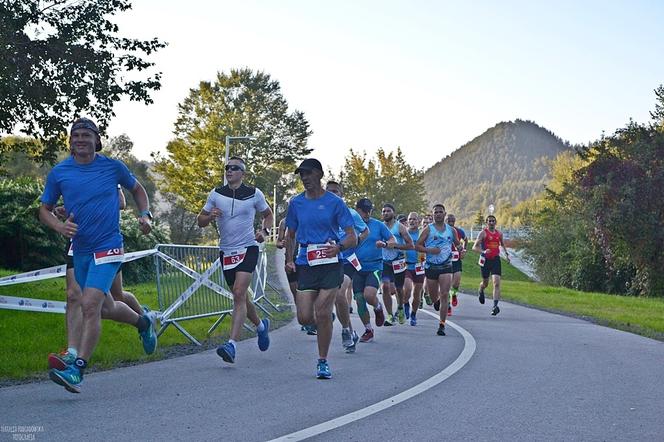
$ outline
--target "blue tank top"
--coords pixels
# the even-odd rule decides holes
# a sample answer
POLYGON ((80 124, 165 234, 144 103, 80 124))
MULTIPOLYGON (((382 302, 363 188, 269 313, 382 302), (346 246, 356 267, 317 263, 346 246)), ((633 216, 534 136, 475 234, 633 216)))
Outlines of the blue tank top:
MULTIPOLYGON (((399 258, 403 256, 402 251, 395 249, 391 249, 383 248, 382 251, 383 260, 388 262, 399 258)), ((397 244, 403 245, 405 242, 400 233, 399 224, 396 220, 393 225, 389 230, 395 238, 397 244)))
POLYGON ((434 255, 429 253, 426 256, 426 261, 427 267, 430 265, 438 265, 445 264, 451 261, 452 246, 454 242, 454 233, 452 229, 449 225, 445 224, 445 230, 443 231, 436 229, 435 224, 431 223, 429 226, 429 234, 425 242, 425 247, 430 248, 436 247, 440 249, 439 253, 434 255))
MULTIPOLYGON (((406 260, 408 264, 416 264, 418 261, 418 252, 415 250, 408 250, 406 251, 405 252, 406 256, 406 260)), ((419 229, 413 232, 409 230, 408 231, 408 232, 411 237, 414 244, 416 243, 418 239, 420 234, 419 229)))

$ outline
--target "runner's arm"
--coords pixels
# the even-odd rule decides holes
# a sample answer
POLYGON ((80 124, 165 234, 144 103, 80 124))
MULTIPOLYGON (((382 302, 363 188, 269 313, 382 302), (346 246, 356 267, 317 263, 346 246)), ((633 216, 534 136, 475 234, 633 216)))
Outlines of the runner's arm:
POLYGON ((126 207, 126 198, 122 189, 120 185, 118 185, 119 206, 119 210, 124 210, 126 207))
POLYGON ((285 269, 287 273, 291 273, 295 271, 294 256, 295 244, 296 246, 295 237, 295 231, 290 229, 286 228, 285 235, 285 250, 286 248, 285 257, 285 269))
POLYGON ((358 238, 358 245, 367 238, 370 232, 370 230, 368 227, 363 231, 361 232, 358 238))
POLYGON ((500 244, 502 247, 505 254, 506 259, 508 262, 509 263, 511 262, 508 251, 507 250, 503 240, 503 235, 501 232, 500 237, 500 244))
POLYGON ((477 252, 482 254, 483 250, 481 248, 481 244, 483 243, 485 235, 483 230, 478 236, 475 241, 472 250, 477 252))
POLYGON ((149 210, 149 201, 147 193, 138 180, 136 180, 135 184, 131 191, 133 197, 139 212, 139 227, 143 234, 148 234, 151 230, 151 225, 152 217, 149 210))
POLYGON ((400 224, 399 227, 399 231, 401 235, 405 242, 405 244, 398 244, 394 246, 395 249, 404 250, 413 250, 414 248, 414 244, 410 235, 406 227, 400 224))
POLYGON ((268 206, 265 210, 261 212, 262 218, 263 216, 261 227, 262 225, 262 229, 256 233, 256 238, 258 242, 264 241, 265 235, 270 235, 270 231, 269 227, 273 225, 273 214, 271 208, 268 206))
POLYGON ((39 210, 39 218, 41 222, 53 230, 63 235, 68 238, 72 238, 75 234, 77 230, 77 225, 73 221, 73 213, 62 223, 53 213, 54 206, 41 203, 39 210))
POLYGON ((425 241, 429 234, 429 226, 427 225, 422 231, 419 236, 414 247, 418 252, 423 253, 427 253, 427 249, 424 245, 425 241))

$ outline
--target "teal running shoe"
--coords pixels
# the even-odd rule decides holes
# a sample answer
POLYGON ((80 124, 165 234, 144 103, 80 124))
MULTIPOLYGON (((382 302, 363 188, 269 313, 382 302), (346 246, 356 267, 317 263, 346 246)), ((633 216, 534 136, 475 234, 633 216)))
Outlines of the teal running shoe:
POLYGON ((58 354, 54 353, 50 353, 48 357, 48 369, 56 369, 61 371, 66 370, 67 366, 74 364, 76 357, 72 354, 65 350, 58 354))
POLYGON ((234 363, 235 355, 235 349, 234 345, 229 342, 226 342, 218 347, 216 352, 224 361, 230 363, 234 363))
POLYGON ((68 391, 72 393, 81 393, 81 386, 83 378, 82 374, 76 366, 72 365, 68 365, 65 370, 59 370, 54 368, 49 371, 49 378, 57 384, 63 386, 68 391))
POLYGON ((399 324, 401 324, 403 325, 405 321, 405 315, 404 310, 403 308, 399 308, 398 310, 397 308, 397 316, 399 324))
POLYGON ((317 369, 317 378, 320 379, 331 379, 332 375, 329 368, 329 365, 325 359, 320 359, 318 360, 317 369))
POLYGON ((267 318, 260 320, 264 327, 262 331, 257 331, 258 340, 258 346, 261 351, 265 351, 269 348, 270 342, 269 334, 270 320, 267 318))
POLYGON ((141 332, 139 330, 139 335, 142 342, 145 353, 149 355, 154 353, 157 347, 157 337, 155 329, 155 320, 153 316, 149 314, 145 314, 143 317, 149 322, 147 329, 141 332))

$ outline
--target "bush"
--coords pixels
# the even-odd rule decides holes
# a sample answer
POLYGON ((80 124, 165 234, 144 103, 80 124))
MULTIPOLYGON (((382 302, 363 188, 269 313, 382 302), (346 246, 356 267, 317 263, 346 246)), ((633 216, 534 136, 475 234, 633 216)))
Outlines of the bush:
POLYGON ((0 267, 19 270, 30 270, 53 266, 64 263, 64 251, 66 244, 66 239, 43 224, 39 221, 38 214, 43 186, 39 181, 31 178, 20 178, 16 179, 0 179, 0 242, 2 246, 2 252, 0 256, 0 267))

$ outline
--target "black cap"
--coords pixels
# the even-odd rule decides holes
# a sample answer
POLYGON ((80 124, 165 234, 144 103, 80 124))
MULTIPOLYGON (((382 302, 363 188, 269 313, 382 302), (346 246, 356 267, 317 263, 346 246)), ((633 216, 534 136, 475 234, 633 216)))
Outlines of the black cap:
POLYGON ((403 214, 400 214, 397 216, 397 220, 400 221, 407 219, 407 216, 403 214))
POLYGON ((81 117, 83 118, 79 118, 73 122, 70 132, 70 135, 74 130, 81 129, 87 129, 93 131, 97 136, 97 144, 95 150, 100 151, 102 147, 101 144, 100 133, 98 128, 96 124, 91 120, 87 118, 81 117))
POLYGON ((294 173, 299 174, 303 170, 310 171, 315 170, 319 170, 323 174, 323 169, 321 163, 316 159, 312 158, 304 159, 294 173))
POLYGON ((360 209, 367 213, 368 213, 373 209, 373 205, 370 199, 366 198, 362 198, 358 200, 356 204, 356 208, 360 209))

